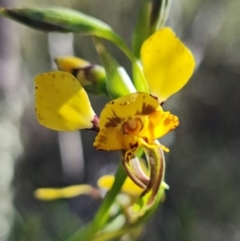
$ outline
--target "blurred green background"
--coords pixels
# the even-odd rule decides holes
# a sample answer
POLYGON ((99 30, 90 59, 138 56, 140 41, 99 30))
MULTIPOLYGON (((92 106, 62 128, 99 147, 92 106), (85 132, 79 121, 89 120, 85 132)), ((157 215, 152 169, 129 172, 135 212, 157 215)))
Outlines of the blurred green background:
MULTIPOLYGON (((195 74, 184 89, 172 97, 164 104, 164 108, 177 115, 180 120, 180 126, 164 138, 161 142, 172 150, 166 156, 167 167, 166 172, 166 182, 170 185, 170 189, 166 194, 166 200, 143 230, 138 240, 165 241, 226 241, 240 241, 240 166, 239 162, 240 152, 240 66, 240 2, 236 0, 173 0, 167 25, 172 27, 177 34, 189 47, 193 52, 197 63, 195 74)), ((35 75, 54 68, 51 58, 72 53, 94 63, 100 63, 90 37, 77 35, 47 34, 35 31, 6 19, 0 18, 0 192, 0 241, 41 241, 64 240, 85 223, 92 218, 100 202, 85 196, 48 203, 39 202, 33 198, 33 191, 40 187, 59 187, 79 183, 89 183, 96 186, 96 181, 101 175, 114 172, 118 163, 118 152, 107 153, 96 151, 92 145, 96 133, 88 131, 72 133, 58 133, 47 129, 39 125, 35 116, 33 79, 35 75)), ((139 6, 139 0, 77 0, 45 0, 40 1, 32 0, 0 0, 0 6, 11 7, 40 7, 57 6, 73 8, 100 19, 111 25, 126 41, 129 46, 139 6)), ((130 62, 114 45, 108 44, 112 54, 130 72, 130 62)), ((98 115, 108 99, 104 97, 91 96, 92 104, 98 115)))

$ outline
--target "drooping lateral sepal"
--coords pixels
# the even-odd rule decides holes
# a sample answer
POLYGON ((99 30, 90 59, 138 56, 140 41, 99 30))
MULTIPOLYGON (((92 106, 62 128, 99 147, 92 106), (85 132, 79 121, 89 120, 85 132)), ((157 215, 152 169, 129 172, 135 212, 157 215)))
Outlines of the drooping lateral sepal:
POLYGON ((147 186, 149 182, 149 178, 144 171, 143 171, 139 161, 139 158, 134 155, 136 150, 131 150, 129 151, 121 151, 121 154, 122 164, 129 178, 139 187, 143 189, 145 189, 147 186))
POLYGON ((103 22, 97 19, 75 10, 64 8, 0 8, 0 14, 15 21, 19 22, 29 27, 39 30, 43 31, 72 32, 93 35, 107 38, 111 39, 111 35, 113 35, 113 31, 110 26, 103 22))
MULTIPOLYGON (((145 154, 148 160, 148 164, 150 168, 150 172, 149 181, 146 187, 143 191, 140 198, 139 199, 135 204, 133 208, 133 214, 140 216, 144 215, 146 211, 150 209, 156 205, 162 199, 158 196, 163 194, 160 191, 161 187, 164 182, 165 168, 165 160, 163 152, 161 148, 152 148, 144 147, 145 154)), ((155 142, 159 144, 157 140, 155 142)))

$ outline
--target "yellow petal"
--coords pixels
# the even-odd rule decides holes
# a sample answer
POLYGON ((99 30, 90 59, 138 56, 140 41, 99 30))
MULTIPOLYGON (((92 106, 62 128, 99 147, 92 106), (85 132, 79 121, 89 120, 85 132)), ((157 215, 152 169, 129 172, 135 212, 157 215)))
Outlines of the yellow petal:
POLYGON ((187 83, 193 72, 195 63, 194 58, 190 50, 178 39, 170 28, 164 28, 154 33, 150 38, 146 40, 142 46, 141 51, 141 56, 143 67, 144 73, 149 86, 150 94, 157 97, 160 103, 163 102, 170 96, 178 91, 187 83))
POLYGON ((148 116, 158 110, 162 110, 158 102, 152 97, 146 93, 138 92, 113 100, 109 102, 105 107, 101 113, 100 118, 100 131, 97 136, 95 140, 94 145, 97 149, 108 150, 119 150, 121 149, 128 150, 133 148, 137 141, 136 137, 139 136, 141 127, 143 126, 148 116), (136 128, 131 132, 131 128, 136 124, 136 128))
POLYGON ((145 124, 143 129, 141 133, 142 136, 146 136, 149 140, 154 140, 162 137, 170 131, 174 129, 179 125, 179 121, 178 117, 174 115, 169 112, 159 111, 155 111, 157 112, 152 113, 147 120, 146 124, 145 124))
POLYGON ((82 59, 76 57, 70 56, 68 57, 63 57, 55 59, 55 61, 57 65, 58 69, 69 73, 72 73, 74 69, 82 68, 86 67, 90 65, 90 63, 82 59))
POLYGON ((50 201, 62 198, 72 198, 81 195, 85 194, 86 195, 91 195, 94 191, 92 186, 88 185, 75 185, 71 186, 63 188, 41 188, 37 189, 34 193, 34 197, 38 199, 39 200, 46 201, 50 201))
MULTIPOLYGON (((139 187, 134 183, 132 181, 128 176, 126 179, 126 180, 123 185, 121 191, 128 194, 132 196, 139 196, 142 192, 144 190, 139 187)), ((107 175, 103 176, 99 179, 97 185, 98 183, 99 188, 107 190, 110 190, 113 184, 115 179, 114 176, 110 175, 107 175)))
POLYGON ((88 98, 87 94, 76 78, 70 74, 65 72, 51 72, 38 75, 35 79, 36 97, 36 112, 39 122, 44 126, 54 130, 61 131, 69 131, 87 128, 92 128, 93 126, 92 122, 96 116, 92 108, 88 98))
POLYGON ((91 81, 90 81, 86 78, 89 77, 90 74, 85 73, 84 68, 90 67, 88 71, 89 72, 91 68, 92 65, 89 62, 77 57, 70 56, 68 57, 63 57, 55 59, 55 63, 56 63, 59 70, 73 74, 80 82, 80 84, 84 87, 89 86, 87 85, 92 85, 91 81))

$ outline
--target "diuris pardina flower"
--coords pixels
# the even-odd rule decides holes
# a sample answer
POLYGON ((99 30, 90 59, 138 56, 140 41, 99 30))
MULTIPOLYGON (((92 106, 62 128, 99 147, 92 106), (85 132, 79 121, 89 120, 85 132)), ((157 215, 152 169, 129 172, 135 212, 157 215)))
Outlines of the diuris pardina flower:
MULTIPOLYGON (((43 125, 51 129, 59 131, 69 131, 81 129, 93 129, 99 131, 94 143, 94 145, 97 149, 109 151, 112 150, 120 150, 122 154, 123 165, 131 179, 139 186, 144 189, 143 195, 150 193, 148 204, 152 204, 163 179, 164 171, 164 157, 161 150, 169 150, 158 143, 157 139, 163 136, 176 127, 179 123, 178 118, 169 112, 165 112, 160 105, 164 103, 168 97, 180 90, 187 82, 193 73, 194 67, 194 59, 191 53, 188 49, 175 35, 170 28, 164 28, 158 31, 145 41, 141 49, 141 57, 143 72, 148 84, 149 89, 149 93, 138 92, 127 95, 108 102, 98 118, 94 112, 90 104, 87 94, 77 79, 71 74, 64 72, 53 72, 41 74, 35 78, 36 88, 36 109, 39 122, 43 125), (141 169, 136 156, 136 151, 141 148, 144 148, 150 167, 150 177, 146 176, 141 169)), ((69 68, 65 71, 72 72, 69 68)))

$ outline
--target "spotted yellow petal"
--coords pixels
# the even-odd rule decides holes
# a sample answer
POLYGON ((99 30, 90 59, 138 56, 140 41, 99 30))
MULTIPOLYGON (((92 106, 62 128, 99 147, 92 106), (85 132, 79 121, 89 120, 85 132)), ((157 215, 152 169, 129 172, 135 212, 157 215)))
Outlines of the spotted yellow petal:
MULTIPOLYGON (((128 176, 126 179, 126 180, 123 185, 121 191, 128 194, 132 196, 138 196, 142 193, 143 189, 139 187, 133 182, 132 181, 128 176)), ((107 190, 110 190, 114 182, 114 176, 110 175, 106 175, 104 176, 103 176, 99 179, 97 185, 98 183, 99 188, 107 190)))
POLYGON ((157 101, 152 97, 146 93, 141 92, 137 92, 114 100, 108 103, 105 107, 101 113, 100 118, 100 131, 97 136, 95 140, 94 145, 97 149, 108 150, 120 150, 122 149, 127 150, 132 149, 134 144, 135 144, 140 132, 143 127, 147 117, 152 113, 158 110, 161 111, 162 109, 157 101))
POLYGON ((63 72, 50 72, 41 74, 35 77, 36 99, 36 111, 37 117, 40 123, 44 126, 54 130, 61 131, 69 131, 93 127, 93 121, 96 116, 92 108, 87 95, 85 91, 79 83, 77 79, 69 73, 63 72))
POLYGON ((178 91, 187 83, 193 72, 195 63, 194 58, 190 50, 178 39, 170 28, 164 28, 154 33, 150 38, 146 40, 142 46, 141 51, 141 58, 143 66, 144 73, 149 86, 150 94, 157 97, 160 103, 163 102, 170 96, 178 91))

